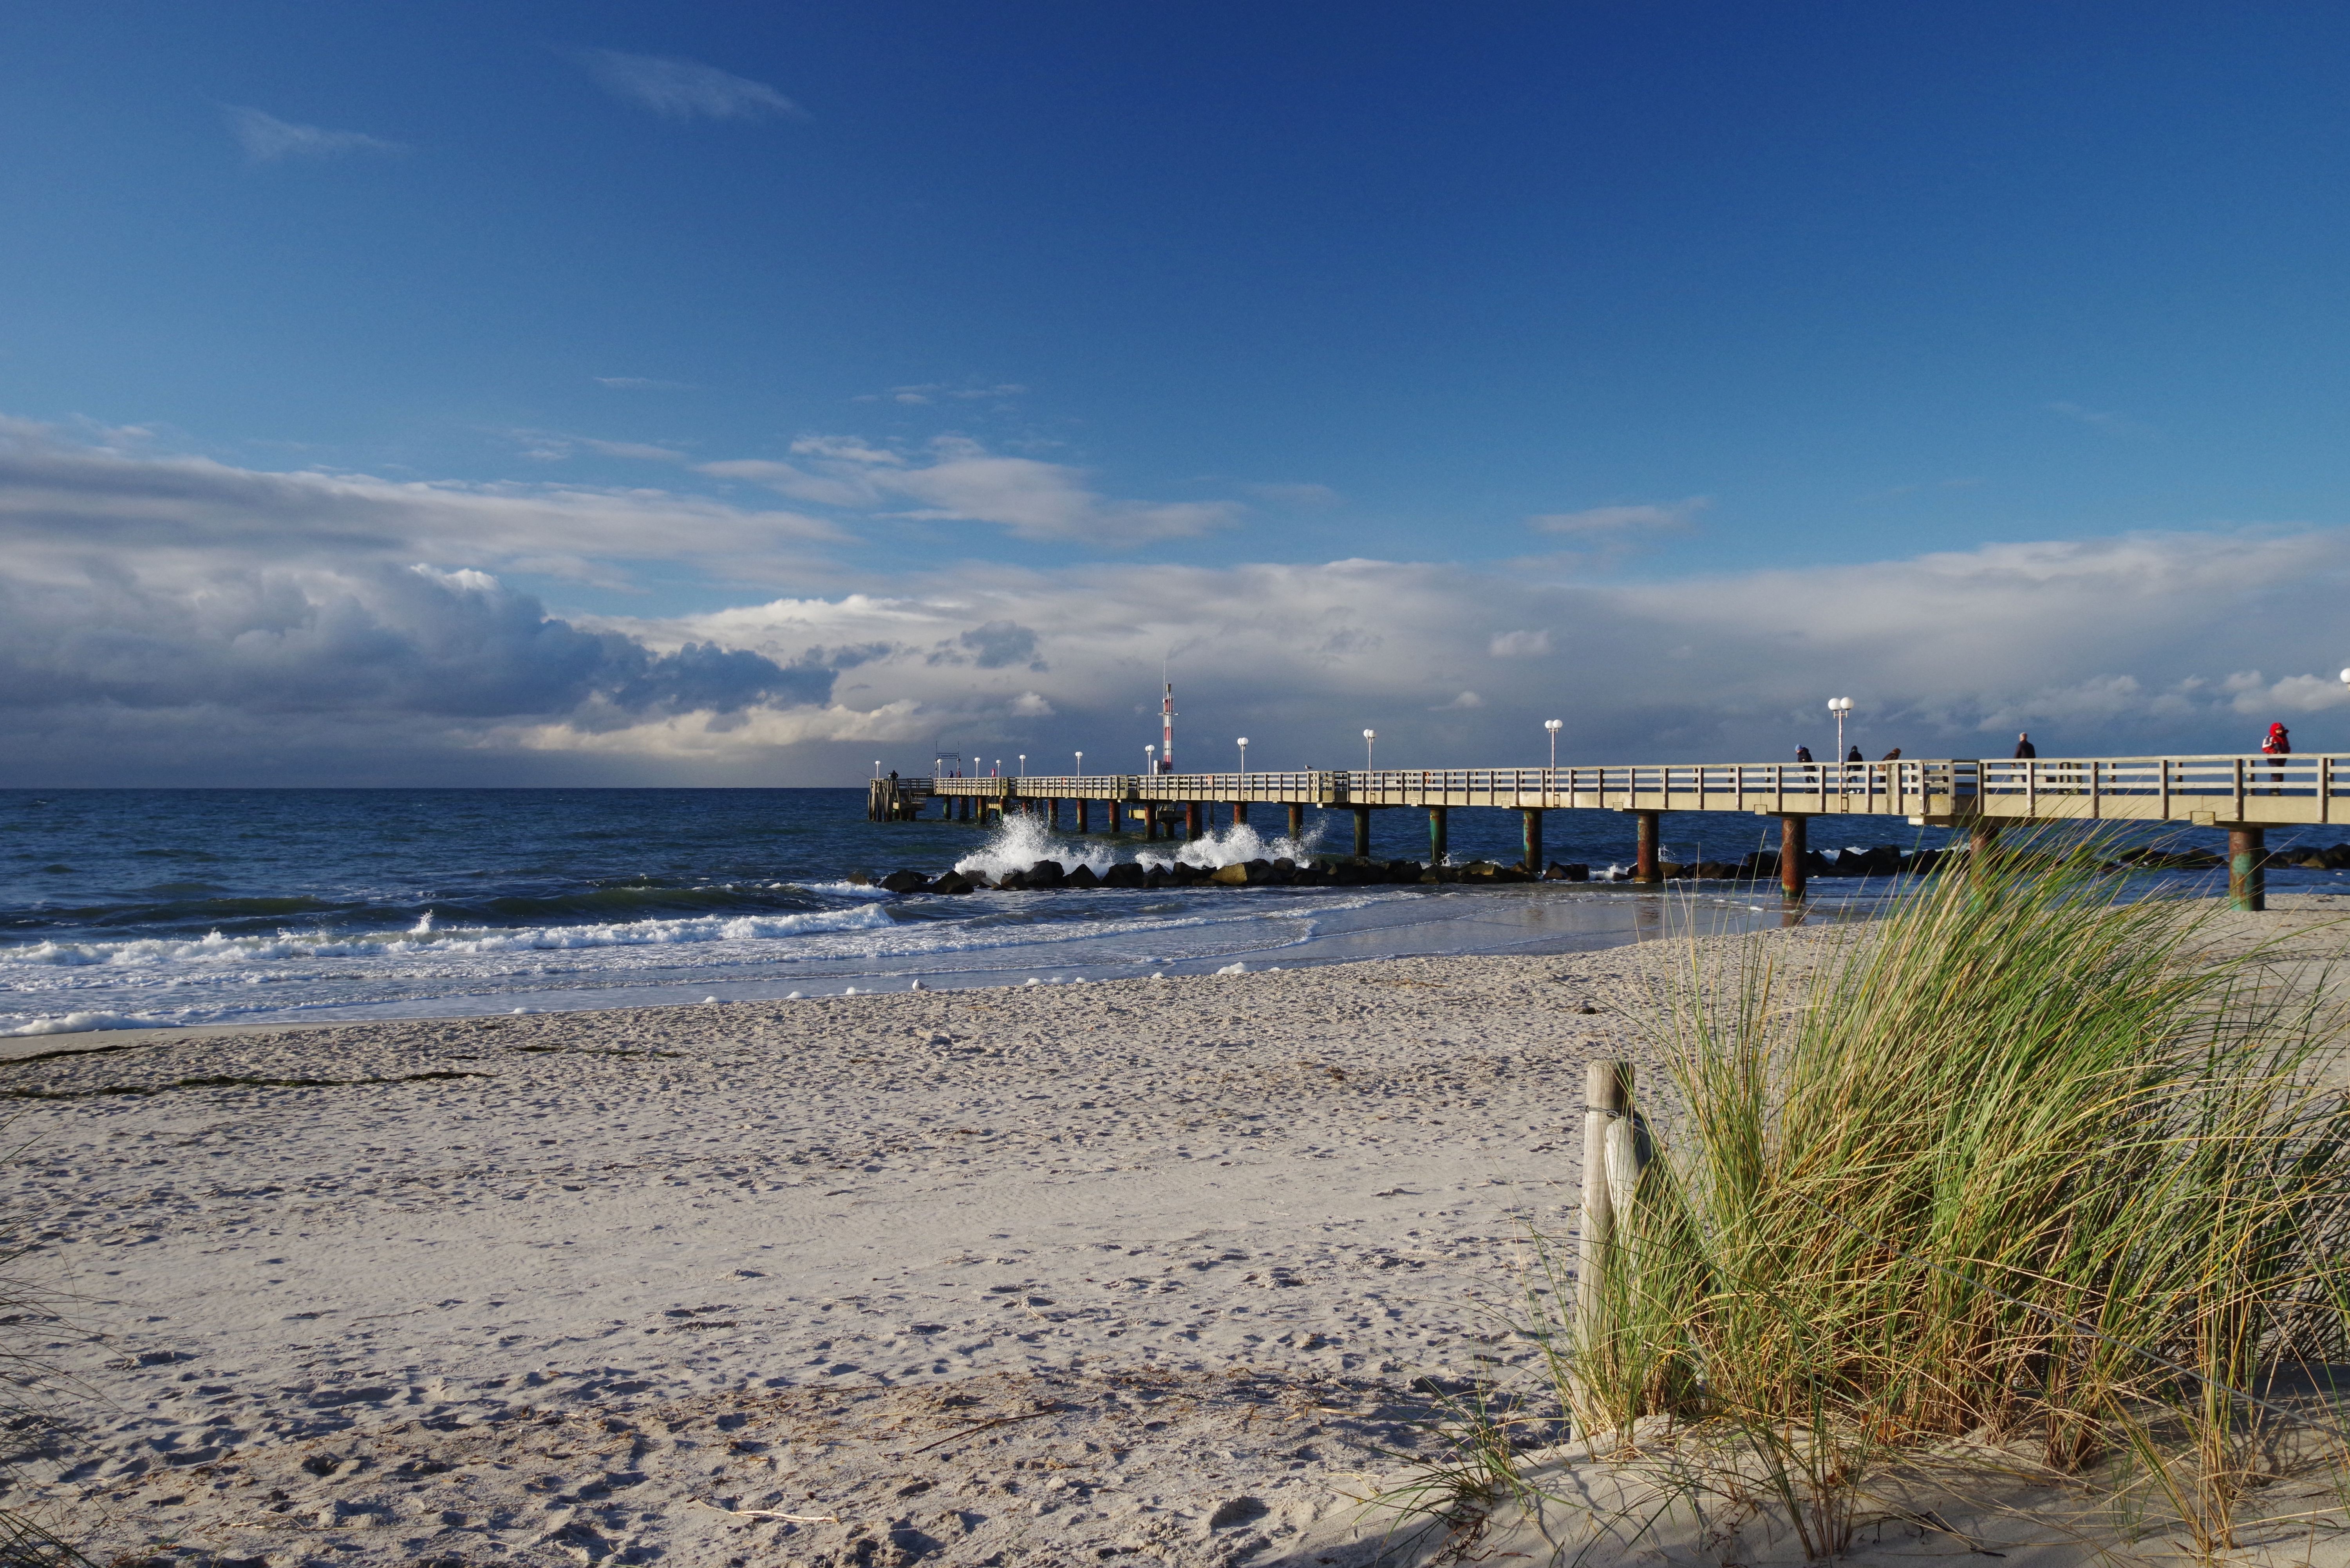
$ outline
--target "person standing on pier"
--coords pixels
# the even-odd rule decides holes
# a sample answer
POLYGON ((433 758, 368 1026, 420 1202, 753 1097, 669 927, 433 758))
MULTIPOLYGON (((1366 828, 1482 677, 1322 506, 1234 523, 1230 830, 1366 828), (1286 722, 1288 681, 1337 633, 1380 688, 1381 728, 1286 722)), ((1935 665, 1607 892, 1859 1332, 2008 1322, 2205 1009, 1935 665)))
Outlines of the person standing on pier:
POLYGON ((1800 764, 1805 765, 1803 776, 1807 789, 1809 787, 1813 775, 1809 766, 1814 760, 1807 745, 1799 744, 1795 750, 1795 761, 1800 764))
MULTIPOLYGON (((2291 753, 2289 732, 2281 722, 2272 722, 2261 748, 2263 753, 2273 759, 2280 759, 2291 753)), ((2272 784, 2270 794, 2280 794, 2285 767, 2281 761, 2272 763, 2270 770, 2272 784)))
POLYGON ((2013 759, 2025 760, 2036 758, 2036 748, 2031 741, 2027 732, 2020 732, 2017 743, 2012 753, 2013 759))

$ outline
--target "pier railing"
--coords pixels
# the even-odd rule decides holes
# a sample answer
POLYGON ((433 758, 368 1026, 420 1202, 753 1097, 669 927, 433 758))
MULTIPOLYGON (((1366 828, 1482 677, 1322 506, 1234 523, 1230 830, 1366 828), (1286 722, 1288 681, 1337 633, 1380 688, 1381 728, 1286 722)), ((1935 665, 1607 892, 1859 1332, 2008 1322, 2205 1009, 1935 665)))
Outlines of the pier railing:
POLYGON ((1868 763, 1623 764, 1469 769, 1411 769, 911 779, 887 782, 893 801, 917 804, 929 796, 973 797, 988 801, 1091 800, 1137 804, 1260 803, 1344 808, 1447 807, 1748 812, 1769 815, 1884 815, 1942 821, 1964 818, 2163 820, 2199 823, 2323 824, 2350 820, 2350 757, 2328 753, 2293 756, 2211 755, 2024 760, 1908 759, 1868 763))

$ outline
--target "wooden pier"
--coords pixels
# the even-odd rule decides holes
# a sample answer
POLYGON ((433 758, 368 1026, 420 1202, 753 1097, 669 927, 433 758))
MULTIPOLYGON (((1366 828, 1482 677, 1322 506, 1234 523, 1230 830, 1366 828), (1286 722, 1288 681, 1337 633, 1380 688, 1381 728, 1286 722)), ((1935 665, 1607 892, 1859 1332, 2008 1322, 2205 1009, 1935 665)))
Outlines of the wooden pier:
POLYGON ((1370 813, 1388 808, 1428 811, 1432 859, 1444 855, 1449 812, 1457 808, 1515 810, 1523 814, 1526 867, 1542 869, 1542 814, 1554 810, 1607 810, 1636 819, 1636 882, 1658 882, 1659 817, 1670 812, 1740 812, 1781 818, 1781 884, 1789 898, 1804 897, 1806 829, 1812 816, 1895 815, 1914 825, 1967 828, 1976 847, 1986 847, 2002 824, 2085 821, 2168 822, 2229 832, 2231 899, 2241 909, 2262 909, 2265 828, 2350 822, 2350 756, 2311 754, 2002 760, 1954 759, 1843 763, 1634 764, 1533 768, 889 779, 872 780, 868 815, 876 820, 914 820, 933 799, 961 821, 1020 811, 1038 812, 1059 826, 1063 803, 1071 805, 1073 831, 1169 830, 1194 839, 1206 831, 1209 807, 1227 805, 1233 822, 1247 822, 1251 806, 1286 806, 1289 835, 1302 837, 1305 807, 1353 812, 1355 855, 1368 855, 1370 813))

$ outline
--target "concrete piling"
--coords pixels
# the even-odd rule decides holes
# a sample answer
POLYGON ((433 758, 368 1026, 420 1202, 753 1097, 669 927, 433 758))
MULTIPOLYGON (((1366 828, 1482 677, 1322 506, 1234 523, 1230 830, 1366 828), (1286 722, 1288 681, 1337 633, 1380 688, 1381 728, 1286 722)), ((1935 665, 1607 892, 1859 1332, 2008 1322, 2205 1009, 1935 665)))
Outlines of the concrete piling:
POLYGON ((1187 841, 1195 841, 1204 835, 1202 803, 1190 802, 1184 805, 1184 836, 1187 841))
POLYGON ((1302 842, 1305 831, 1304 823, 1305 807, 1301 805, 1290 805, 1287 809, 1288 820, 1288 836, 1294 842, 1302 842))
POLYGON ((1633 879, 1638 884, 1653 885, 1662 882, 1659 857, 1659 837, 1660 813, 1652 811, 1632 812, 1636 825, 1636 863, 1633 879))
POLYGON ((1807 853, 1807 817, 1795 815, 1783 815, 1779 857, 1780 877, 1783 898, 1790 903, 1800 903, 1804 899, 1806 884, 1805 863, 1807 853))
POLYGON ((1231 804, 1231 820, 1233 826, 1246 826, 1249 821, 1249 804, 1244 801, 1235 801, 1231 804))
POLYGON ((1445 863, 1449 846, 1449 808, 1444 806, 1431 806, 1427 808, 1430 838, 1430 866, 1440 866, 1445 863))
POLYGON ((1544 811, 1539 808, 1522 809, 1523 829, 1522 845, 1523 864, 1530 874, 1539 877, 1544 868, 1544 811))
POLYGON ((1371 807, 1358 805, 1351 808, 1354 818, 1354 856, 1357 858, 1367 858, 1370 851, 1370 833, 1371 807))
POLYGON ((2238 825, 2229 828, 2229 899, 2232 909, 2254 912, 2265 910, 2264 831, 2262 827, 2238 825))

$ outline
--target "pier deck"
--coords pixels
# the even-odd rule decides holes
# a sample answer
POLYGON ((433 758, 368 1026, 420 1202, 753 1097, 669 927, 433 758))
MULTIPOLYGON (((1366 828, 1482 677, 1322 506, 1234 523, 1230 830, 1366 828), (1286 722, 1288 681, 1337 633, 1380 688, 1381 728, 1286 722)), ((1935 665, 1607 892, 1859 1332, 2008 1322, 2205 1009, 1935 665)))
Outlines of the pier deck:
POLYGON ((1527 861, 1540 861, 1540 812, 1601 809, 1634 815, 1639 827, 1641 879, 1653 871, 1658 815, 1677 812, 1744 812, 1783 819, 1783 881, 1791 896, 1801 896, 1804 826, 1811 816, 1888 815, 1924 825, 1970 828, 1980 846, 2004 823, 2080 821, 2167 822, 2229 830, 2232 888, 2244 908, 2259 908, 2263 829, 2350 821, 2350 756, 2318 753, 2273 758, 2262 755, 2199 755, 2009 760, 1925 759, 1872 763, 1628 764, 1520 768, 1429 769, 889 779, 873 780, 869 813, 877 821, 912 818, 932 798, 968 814, 1044 808, 1057 815, 1058 803, 1108 803, 1107 817, 1141 816, 1155 833, 1164 807, 1185 806, 1185 833, 1198 837, 1204 806, 1290 806, 1294 825, 1305 806, 1355 812, 1357 854, 1367 851, 1369 812, 1390 808, 1428 809, 1433 853, 1442 856, 1445 814, 1454 808, 1509 808, 1526 814, 1527 861))

